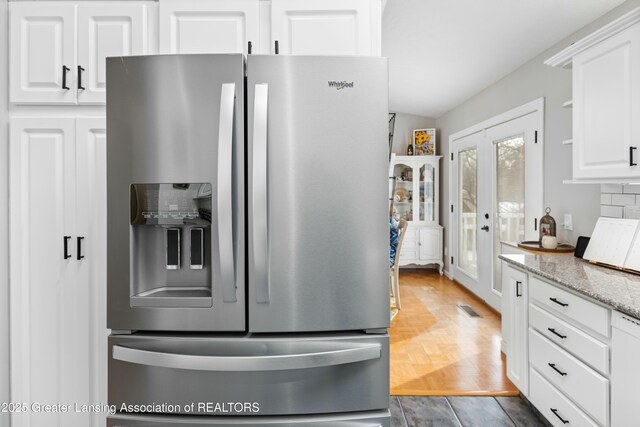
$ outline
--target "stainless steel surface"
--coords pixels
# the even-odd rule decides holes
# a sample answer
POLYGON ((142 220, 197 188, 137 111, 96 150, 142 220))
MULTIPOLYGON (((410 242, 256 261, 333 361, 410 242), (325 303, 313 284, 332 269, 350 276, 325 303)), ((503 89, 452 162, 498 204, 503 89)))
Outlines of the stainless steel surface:
MULTIPOLYGON (((142 57, 107 58, 107 117, 108 277, 108 327, 114 329, 180 331, 245 331, 244 188, 244 61, 243 55, 162 55, 142 57), (169 271, 164 267, 164 259, 146 248, 165 248, 159 236, 151 225, 130 225, 129 210, 129 186, 135 183, 209 183, 214 188, 211 226, 205 228, 205 264, 202 270, 185 268, 169 271), (158 282, 157 289, 144 300, 142 293, 153 290, 153 286, 136 289, 132 284, 136 277, 158 282), (189 288, 209 288, 210 296, 193 296, 189 288), (146 271, 136 271, 131 261, 133 255, 137 257, 136 269, 145 264, 146 271), (231 131, 232 150, 229 154, 229 135, 231 131), (231 89, 235 89, 235 103, 231 99, 231 89), (165 296, 165 287, 173 288, 165 296), (231 156, 231 170, 227 167, 231 156)), ((185 227, 182 237, 187 238, 185 227)))
MULTIPOLYGON (((297 345, 296 353, 290 354, 284 354, 279 350, 277 354, 254 356, 250 355, 216 356, 208 356, 189 354, 179 354, 142 350, 119 346, 114 346, 112 356, 116 360, 144 365, 177 369, 230 372, 237 371, 270 371, 314 368, 359 362, 380 358, 381 354, 381 344, 350 344, 338 343, 330 342, 304 342, 297 345)), ((242 354, 255 352, 256 348, 245 344, 242 354)))
POLYGON ((388 303, 388 128, 387 61, 382 58, 274 56, 250 55, 247 59, 247 129, 260 129, 259 122, 264 117, 260 106, 268 85, 266 180, 262 179, 264 164, 259 146, 265 138, 249 131, 247 148, 248 162, 249 212, 260 211, 261 183, 266 183, 267 216, 249 217, 249 330, 253 332, 326 331, 373 329, 389 327, 388 303), (260 257, 263 225, 259 222, 267 219, 267 266, 262 273, 260 257), (262 274, 268 274, 268 292, 266 296, 262 274))
MULTIPOLYGON (((147 336, 142 335, 114 336, 109 337, 109 404, 120 408, 123 403, 130 405, 162 402, 183 407, 194 402, 257 402, 260 408, 260 413, 241 412, 227 415, 281 415, 335 413, 375 410, 385 410, 388 406, 389 384, 389 335, 344 334, 296 335, 277 337, 257 337, 147 336), (128 362, 117 358, 133 360, 128 362)), ((191 414, 214 414, 214 411, 204 408, 191 414)))
MULTIPOLYGON (((232 154, 233 146, 233 136, 235 89, 235 83, 227 83, 222 85, 220 104, 220 118, 218 142, 218 183, 217 206, 218 218, 217 227, 218 231, 220 278, 222 286, 224 302, 237 302, 236 285, 234 275, 233 226, 233 212, 230 208, 233 204, 233 176, 232 172, 233 158, 232 154)), ((239 285, 244 287, 244 282, 239 285)))
POLYGON ((252 209, 253 239, 252 266, 253 280, 255 284, 257 303, 269 303, 269 283, 267 259, 268 255, 268 233, 267 184, 268 175, 267 152, 268 97, 268 84, 256 84, 255 89, 253 134, 253 162, 252 209))
POLYGON ((108 417, 107 427, 179 427, 202 426, 236 425, 248 427, 268 426, 275 427, 390 427, 390 416, 389 411, 371 411, 354 414, 321 415, 274 417, 262 417, 258 416, 250 417, 200 417, 176 416, 155 416, 151 415, 141 416, 126 415, 120 414, 108 417))

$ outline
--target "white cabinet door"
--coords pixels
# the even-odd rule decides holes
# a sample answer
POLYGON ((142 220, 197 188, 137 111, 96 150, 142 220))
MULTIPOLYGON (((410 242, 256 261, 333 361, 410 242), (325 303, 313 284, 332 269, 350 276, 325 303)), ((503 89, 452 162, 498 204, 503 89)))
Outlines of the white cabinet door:
MULTIPOLYGON (((84 320, 77 337, 78 345, 86 349, 75 361, 88 376, 81 385, 82 395, 81 403, 96 405, 107 401, 107 341, 108 331, 106 325, 106 132, 105 118, 78 118, 76 122, 76 168, 77 172, 76 189, 77 196, 76 203, 77 212, 74 248, 78 251, 77 238, 81 237, 80 252, 75 254, 78 265, 78 299, 81 303, 77 307, 79 317, 84 320), (77 261, 78 254, 83 258, 77 261)), ((86 414, 84 426, 104 426, 106 422, 106 413, 86 414)))
POLYGON ((260 52, 259 27, 259 0, 161 0, 159 15, 159 47, 160 53, 170 54, 181 53, 247 53, 248 42, 252 42, 254 54, 260 52))
POLYGON ((37 103, 72 104, 76 103, 76 87, 73 83, 75 74, 74 65, 76 61, 74 41, 76 7, 70 4, 62 4, 51 2, 9 2, 10 24, 10 103, 37 103))
POLYGON ((419 234, 420 232, 419 242, 420 240, 419 255, 420 259, 425 260, 437 260, 441 259, 440 248, 440 242, 441 230, 438 228, 421 228, 419 234))
POLYGON ((507 354, 507 376, 525 396, 528 396, 528 283, 526 274, 503 263, 502 275, 503 285, 503 297, 508 305, 502 315, 509 317, 505 320, 508 324, 507 329, 508 333, 506 345, 508 349, 507 354))
POLYGON ((148 41, 147 5, 138 3, 124 4, 120 3, 112 4, 99 4, 83 3, 78 8, 78 57, 75 71, 76 79, 74 83, 78 93, 78 102, 85 104, 105 104, 106 84, 105 58, 111 56, 143 55, 148 53, 149 39, 148 41))
POLYGON ((377 56, 381 54, 381 2, 373 0, 272 0, 271 9, 271 30, 272 38, 269 52, 274 54, 275 41, 279 42, 279 53, 284 54, 315 55, 366 55, 377 56))
MULTIPOLYGON (((74 360, 78 355, 87 355, 86 348, 79 348, 77 334, 84 322, 76 309, 82 302, 78 300, 76 277, 78 265, 75 259, 75 250, 72 238, 75 225, 75 180, 74 119, 22 118, 11 120, 10 141, 10 230, 11 360, 11 394, 13 402, 70 403, 82 398, 78 386, 86 374, 74 360), (67 240, 67 258, 64 252, 64 236, 70 236, 67 240)), ((64 416, 58 413, 30 411, 12 414, 12 427, 29 427, 48 426, 59 427, 88 425, 72 415, 64 416)))
MULTIPOLYGON (((95 405, 107 402, 106 293, 106 143, 104 118, 37 118, 11 118, 11 205, 10 216, 12 224, 10 239, 11 256, 11 349, 12 353, 11 392, 15 401, 88 405, 95 405)), ((12 415, 13 427, 51 426, 56 427, 96 427, 105 425, 105 413, 76 412, 73 406, 71 412, 64 414, 32 411, 12 415)))
POLYGON ((631 27, 576 55, 573 59, 573 178, 578 179, 640 177, 640 166, 631 166, 631 155, 634 163, 640 164, 640 125, 637 119, 640 114, 640 23, 631 27))

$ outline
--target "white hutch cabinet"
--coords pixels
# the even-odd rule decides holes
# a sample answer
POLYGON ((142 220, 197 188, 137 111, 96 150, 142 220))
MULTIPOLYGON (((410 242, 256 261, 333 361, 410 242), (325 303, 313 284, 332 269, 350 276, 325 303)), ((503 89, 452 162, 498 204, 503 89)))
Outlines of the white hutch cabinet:
POLYGON ((441 156, 393 156, 390 173, 395 179, 395 188, 393 196, 394 215, 395 219, 406 219, 409 223, 400 252, 400 265, 404 266, 412 264, 419 265, 438 264, 441 275, 444 267, 442 250, 443 240, 443 228, 439 224, 439 165, 441 156))

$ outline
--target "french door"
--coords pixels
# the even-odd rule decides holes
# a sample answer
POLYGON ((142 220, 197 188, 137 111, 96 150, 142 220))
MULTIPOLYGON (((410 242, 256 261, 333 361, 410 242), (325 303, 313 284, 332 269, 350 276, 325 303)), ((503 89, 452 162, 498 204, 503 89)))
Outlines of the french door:
POLYGON ((542 112, 542 99, 533 105, 528 104, 511 112, 511 117, 500 116, 452 136, 451 142, 452 164, 452 233, 453 277, 500 312, 501 291, 500 262, 498 258, 501 242, 517 242, 525 240, 537 240, 537 221, 543 210, 542 146, 541 121, 542 112))

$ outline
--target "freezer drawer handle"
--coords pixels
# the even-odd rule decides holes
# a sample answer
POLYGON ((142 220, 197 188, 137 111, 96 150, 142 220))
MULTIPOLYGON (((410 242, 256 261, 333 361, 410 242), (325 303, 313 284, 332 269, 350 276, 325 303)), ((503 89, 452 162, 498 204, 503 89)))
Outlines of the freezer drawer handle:
POLYGON ((326 342, 326 350, 295 354, 239 357, 233 356, 208 356, 168 353, 136 349, 117 345, 113 346, 113 358, 121 361, 144 365, 175 369, 182 369, 204 371, 272 371, 299 369, 308 369, 353 363, 381 358, 381 347, 380 343, 355 344, 341 345, 334 342, 326 342))
POLYGON ((218 219, 217 223, 219 256, 220 265, 218 271, 220 284, 222 282, 223 302, 237 302, 234 268, 233 222, 232 199, 232 159, 235 87, 235 83, 226 83, 222 85, 220 105, 220 117, 218 143, 217 209, 218 219))
POLYGON ((270 296, 267 269, 268 244, 267 191, 267 139, 268 109, 268 84, 255 84, 255 90, 253 136, 252 216, 253 232, 253 278, 255 286, 256 303, 268 303, 270 296))

